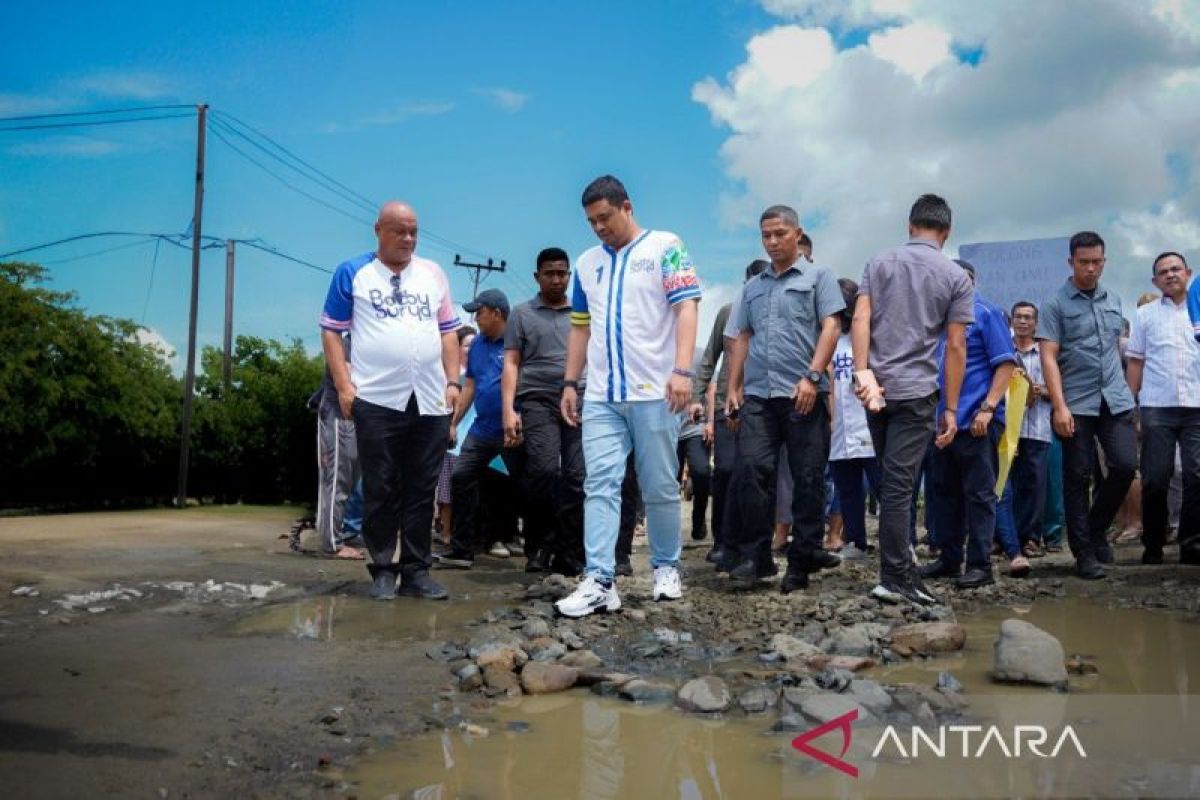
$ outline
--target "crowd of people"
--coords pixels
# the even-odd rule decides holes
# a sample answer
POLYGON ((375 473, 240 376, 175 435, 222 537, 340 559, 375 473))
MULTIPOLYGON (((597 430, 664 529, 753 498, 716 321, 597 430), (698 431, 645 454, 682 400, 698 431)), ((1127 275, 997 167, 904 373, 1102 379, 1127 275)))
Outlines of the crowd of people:
POLYGON ((316 528, 326 551, 350 558, 365 550, 373 597, 447 598, 430 567, 470 569, 481 551, 503 558, 522 551, 527 571, 580 576, 575 590, 556 604, 559 613, 573 618, 621 608, 615 577, 630 574, 633 519, 644 515, 654 601, 681 598, 682 483, 692 495, 690 536, 713 541, 705 558, 735 586, 753 586, 780 573, 775 556, 785 555, 782 593, 806 590, 816 574, 850 560, 879 559, 879 580, 868 593, 882 602, 938 603, 925 581, 943 577, 964 591, 992 583, 997 553, 1013 578, 1029 574, 1032 559, 1062 549, 1063 529, 1081 579, 1102 579, 1113 559, 1109 530, 1123 505, 1140 500, 1144 564, 1162 564, 1165 545, 1177 536, 1181 563, 1200 564, 1200 291, 1182 254, 1166 251, 1152 261, 1150 278, 1159 293, 1140 306, 1127 336, 1120 298, 1104 287, 1105 243, 1095 232, 1079 232, 1069 240, 1068 278, 1053 296, 1000 309, 975 289, 975 267, 941 252, 951 232, 951 207, 936 194, 918 197, 908 216, 908 241, 870 259, 858 284, 813 261, 813 243, 790 206, 769 206, 758 222, 766 258, 751 262, 736 300, 721 308, 695 368, 700 281, 686 246, 674 233, 641 227, 622 182, 604 175, 585 188, 581 205, 599 244, 572 261, 560 247, 543 249, 534 262, 538 294, 514 307, 499 289, 485 289, 464 306, 478 330, 462 325, 440 266, 415 254, 419 228, 413 208, 393 201, 379 211, 376 249, 338 266, 320 319, 328 380, 318 395, 321 479, 316 528), (877 542, 867 540, 867 506, 877 507, 877 542), (357 481, 361 492, 361 526, 344 507, 355 503, 357 481), (926 537, 917 540, 917 509, 923 495, 926 537), (1129 491, 1140 468, 1140 492, 1129 491))

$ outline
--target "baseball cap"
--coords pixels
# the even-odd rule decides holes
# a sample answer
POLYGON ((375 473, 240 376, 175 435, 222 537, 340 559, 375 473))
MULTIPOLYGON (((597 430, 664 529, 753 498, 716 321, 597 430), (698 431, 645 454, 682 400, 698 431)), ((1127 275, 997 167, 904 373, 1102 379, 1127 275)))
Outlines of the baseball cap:
POLYGON ((464 304, 463 309, 469 313, 473 313, 486 306, 501 311, 506 317, 510 310, 509 302, 505 294, 497 289, 486 289, 478 294, 472 301, 464 304))

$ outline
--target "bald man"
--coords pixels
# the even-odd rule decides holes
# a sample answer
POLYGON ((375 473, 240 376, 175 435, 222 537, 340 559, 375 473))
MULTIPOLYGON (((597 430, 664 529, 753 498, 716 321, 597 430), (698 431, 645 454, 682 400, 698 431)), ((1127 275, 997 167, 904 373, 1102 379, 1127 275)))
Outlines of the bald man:
POLYGON ((339 265, 331 282, 320 323, 325 356, 337 391, 341 413, 355 422, 364 493, 363 537, 369 554, 367 566, 372 578, 371 597, 388 601, 397 595, 430 599, 446 599, 447 590, 429 576, 431 562, 431 512, 442 459, 448 445, 450 415, 460 394, 457 330, 461 325, 452 302, 446 275, 436 263, 415 255, 419 224, 413 208, 401 202, 389 202, 381 208, 375 227, 378 248, 339 265), (348 362, 342 348, 341 335, 349 330, 355 343, 348 362), (397 543, 401 553, 396 564, 397 543))

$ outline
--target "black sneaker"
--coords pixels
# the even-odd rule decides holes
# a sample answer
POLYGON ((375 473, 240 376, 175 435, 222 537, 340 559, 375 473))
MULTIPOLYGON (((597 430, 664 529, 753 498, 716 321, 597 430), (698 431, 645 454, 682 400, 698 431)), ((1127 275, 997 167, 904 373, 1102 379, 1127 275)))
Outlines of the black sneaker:
POLYGON ((633 572, 631 563, 629 559, 619 559, 616 561, 614 573, 617 576, 632 576, 633 572))
POLYGON ((971 589, 989 585, 994 583, 993 575, 991 571, 976 568, 967 570, 965 574, 956 578, 954 582, 957 587, 963 589, 971 589))
POLYGON ((794 591, 798 591, 809 588, 809 580, 808 573, 803 571, 792 571, 790 568, 785 575, 781 583, 781 593, 786 595, 794 591))
POLYGON ((430 577, 427 571, 422 570, 402 576, 399 588, 395 592, 396 596, 413 597, 432 600, 444 600, 448 598, 448 591, 439 583, 430 577))
POLYGON ((940 602, 937 597, 927 590, 919 578, 914 577, 902 582, 883 581, 876 585, 870 592, 870 596, 883 602, 894 604, 908 602, 918 605, 934 605, 940 602))
POLYGON ((812 550, 808 558, 807 572, 814 573, 823 569, 829 569, 839 567, 842 563, 841 557, 834 553, 822 549, 812 550))
POLYGON ((945 577, 952 578, 958 578, 960 575, 960 569, 951 567, 939 559, 917 567, 917 571, 920 577, 924 579, 945 577))
POLYGON ((741 583, 751 583, 778 575, 778 568, 773 561, 760 565, 753 559, 748 559, 729 571, 730 579, 741 583))
POLYGON ((396 578, 395 574, 387 570, 382 570, 374 575, 372 585, 368 593, 371 598, 375 600, 389 601, 394 599, 396 592, 396 578))
POLYGON ((708 533, 707 526, 703 521, 701 523, 693 525, 691 535, 692 540, 699 541, 707 538, 708 533))
POLYGON ((1107 574, 1103 567, 1095 557, 1090 555, 1079 557, 1076 564, 1076 572, 1079 577, 1085 580, 1097 580, 1105 578, 1107 574))
POLYGON ((1097 544, 1094 548, 1095 559, 1101 564, 1106 565, 1110 565, 1114 563, 1114 554, 1111 545, 1106 541, 1101 544, 1097 544))
POLYGON ((469 569, 473 566, 474 554, 472 551, 453 547, 441 553, 434 554, 435 561, 439 566, 463 569, 469 569))
POLYGON ((705 560, 710 563, 715 564, 719 564, 726 558, 726 551, 720 546, 716 544, 705 556, 705 560))

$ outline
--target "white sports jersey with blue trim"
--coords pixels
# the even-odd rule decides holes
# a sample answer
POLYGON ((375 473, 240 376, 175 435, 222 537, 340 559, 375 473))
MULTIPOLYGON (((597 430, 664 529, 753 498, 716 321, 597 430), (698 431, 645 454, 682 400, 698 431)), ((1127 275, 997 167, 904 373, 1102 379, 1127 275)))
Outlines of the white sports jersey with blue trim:
POLYGON ((576 260, 572 302, 572 324, 591 326, 587 358, 588 382, 585 398, 594 401, 619 402, 663 399, 675 359, 676 323, 673 305, 701 298, 701 289, 694 267, 682 241, 670 232, 645 230, 619 251, 602 245, 587 250, 576 260))

